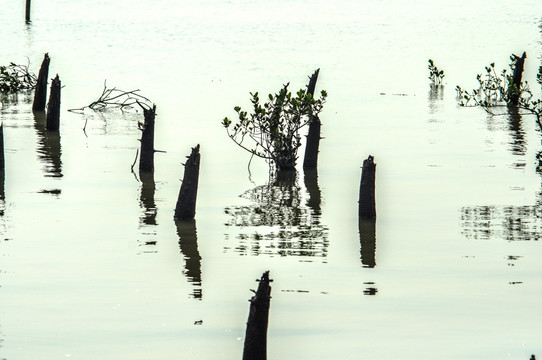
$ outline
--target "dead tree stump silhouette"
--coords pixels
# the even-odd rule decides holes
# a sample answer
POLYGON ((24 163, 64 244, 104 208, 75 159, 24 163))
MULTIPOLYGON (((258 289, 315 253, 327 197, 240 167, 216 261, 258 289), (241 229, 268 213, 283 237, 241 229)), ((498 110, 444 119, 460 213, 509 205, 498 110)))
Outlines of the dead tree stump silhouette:
POLYGON ((273 280, 269 280, 269 271, 265 271, 259 280, 258 289, 250 300, 250 307, 245 336, 243 355, 242 360, 266 360, 268 319, 271 295, 271 289, 270 284, 273 280))
POLYGON ((44 58, 41 65, 38 76, 34 95, 34 99, 32 109, 34 111, 45 111, 46 104, 47 98, 47 84, 50 61, 50 58, 46 52, 44 58))
POLYGON ((31 7, 31 0, 26 0, 25 15, 25 19, 26 23, 30 23, 31 19, 30 13, 31 7))
POLYGON ((150 108, 143 107, 144 117, 144 123, 139 125, 140 130, 142 131, 140 156, 139 169, 140 172, 154 172, 154 155, 155 151, 154 146, 154 131, 155 125, 156 105, 153 105, 153 107, 149 109, 150 108))
POLYGON ((193 219, 195 215, 197 192, 199 178, 200 156, 199 151, 200 147, 199 143, 196 147, 192 148, 191 153, 187 158, 188 158, 184 166, 185 167, 184 174, 175 209, 174 218, 178 220, 186 220, 193 219))
MULTIPOLYGON (((314 116, 311 114, 309 114, 310 118, 309 127, 304 157, 303 168, 306 169, 316 169, 317 165, 319 146, 320 136, 321 122, 318 116, 314 116)), ((307 94, 314 96, 315 89, 320 69, 317 69, 311 77, 307 89, 307 94)))
POLYGON ((367 159, 363 163, 362 173, 360 182, 359 205, 359 218, 369 219, 376 218, 375 189, 375 179, 376 165, 374 162, 374 156, 369 155, 367 159))
POLYGON ((49 101, 47 105, 46 130, 50 131, 58 131, 60 124, 60 114, 61 92, 61 84, 58 73, 51 83, 51 87, 49 101))
POLYGON ((524 65, 526 57, 526 53, 524 52, 521 57, 516 56, 516 61, 512 80, 513 88, 510 94, 510 102, 514 105, 518 105, 522 78, 522 74, 524 69, 524 65))

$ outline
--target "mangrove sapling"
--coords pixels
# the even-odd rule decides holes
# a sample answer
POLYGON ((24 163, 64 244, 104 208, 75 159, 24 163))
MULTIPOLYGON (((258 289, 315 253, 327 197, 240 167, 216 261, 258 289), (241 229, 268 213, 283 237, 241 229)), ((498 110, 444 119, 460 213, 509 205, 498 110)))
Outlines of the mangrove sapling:
POLYGON ((444 72, 443 70, 439 70, 434 64, 433 60, 429 58, 428 63, 428 68, 430 73, 428 78, 430 79, 433 85, 442 85, 442 80, 445 76, 444 72))
POLYGON ((317 116, 321 111, 327 96, 326 91, 322 90, 320 99, 316 99, 305 90, 301 89, 294 96, 288 89, 288 83, 277 93, 268 95, 268 101, 261 105, 258 92, 251 94, 251 101, 254 113, 249 114, 237 105, 234 109, 238 116, 238 120, 232 121, 227 117, 223 119, 222 123, 226 130, 229 137, 240 147, 255 156, 265 159, 271 166, 278 170, 290 170, 295 168, 298 150, 301 145, 301 138, 298 131, 310 122, 312 116, 317 116))
MULTIPOLYGON (((500 115, 493 110, 498 107, 515 107, 528 112, 536 116, 538 124, 542 130, 541 115, 542 117, 542 100, 534 98, 532 91, 530 90, 528 82, 521 80, 521 73, 523 69, 523 63, 526 56, 524 52, 522 58, 514 54, 510 56, 511 63, 509 65, 511 72, 509 72, 504 68, 499 74, 495 67, 495 62, 485 67, 485 75, 478 74, 476 78, 479 84, 478 88, 470 91, 464 90, 460 86, 456 86, 456 90, 460 106, 480 106, 487 112, 492 115, 500 115)), ((537 75, 537 82, 542 86, 542 65, 537 75)))
POLYGON ((9 94, 15 93, 26 90, 31 90, 35 88, 37 80, 37 76, 29 71, 29 63, 26 65, 19 65, 12 62, 8 65, 4 66, 5 65, 0 66, 0 93, 9 94))
POLYGON ((147 98, 139 94, 138 95, 139 89, 128 91, 117 89, 116 87, 108 88, 106 84, 106 80, 104 80, 104 88, 99 98, 88 105, 84 106, 80 108, 70 109, 68 111, 79 113, 83 113, 86 108, 96 111, 104 111, 109 108, 118 108, 123 112, 132 108, 137 104, 145 104, 148 108, 152 108, 152 102, 147 98))

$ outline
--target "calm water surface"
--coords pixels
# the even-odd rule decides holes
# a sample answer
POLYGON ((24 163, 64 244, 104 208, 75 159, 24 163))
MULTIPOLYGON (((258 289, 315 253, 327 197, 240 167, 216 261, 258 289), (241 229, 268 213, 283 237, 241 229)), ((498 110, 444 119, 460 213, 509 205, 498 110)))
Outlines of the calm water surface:
POLYGON ((1 64, 28 62, 36 73, 45 51, 51 55, 50 76, 58 73, 63 85, 60 134, 44 131, 44 118, 31 112, 31 96, 1 99, 0 119, 4 125, 6 172, 0 184, 0 359, 240 359, 251 288, 265 269, 274 277, 268 339, 269 359, 528 359, 532 353, 542 356, 541 259, 542 202, 541 135, 533 117, 515 113, 491 117, 481 109, 457 107, 454 87, 475 87, 475 75, 493 61, 499 69, 507 67, 509 54, 527 52, 525 75, 537 96, 541 93, 534 80, 542 55, 542 6, 539 1, 523 0, 513 3, 437 1, 252 1, 34 0, 31 24, 25 24, 22 1, 5 0, 0 16, 1 64), (321 115, 323 130, 318 173, 304 173, 301 169, 290 178, 269 183, 266 164, 254 160, 248 173, 248 156, 228 139, 219 122, 237 105, 248 107, 250 90, 268 94, 289 81, 293 89, 305 87, 308 75, 321 68, 317 90, 326 89, 330 96, 321 115), (108 86, 129 90, 138 89, 157 105, 156 138, 155 172, 152 177, 131 173, 138 145, 140 113, 107 112, 78 114, 66 111, 89 104, 100 95, 106 79, 108 86), (186 157, 199 142, 202 155, 196 221, 176 223, 172 218, 186 157), (377 221, 357 223, 357 201, 362 161, 374 154, 377 165, 377 221), (432 88, 427 78, 429 57, 446 72, 443 88, 432 88))

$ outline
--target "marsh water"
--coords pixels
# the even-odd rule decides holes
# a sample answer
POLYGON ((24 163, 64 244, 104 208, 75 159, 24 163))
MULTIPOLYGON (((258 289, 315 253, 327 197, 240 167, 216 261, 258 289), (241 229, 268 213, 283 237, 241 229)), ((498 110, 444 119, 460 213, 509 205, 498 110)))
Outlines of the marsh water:
POLYGON ((3 97, 0 118, 4 125, 6 169, 0 193, 0 359, 240 359, 250 296, 262 271, 270 270, 273 286, 268 335, 268 359, 528 359, 532 353, 542 356, 542 242, 542 175, 540 157, 542 136, 533 116, 514 112, 492 117, 480 108, 459 108, 454 87, 476 87, 475 76, 493 61, 498 69, 507 68, 510 54, 528 53, 524 75, 537 97, 541 92, 534 79, 542 56, 542 4, 536 0, 509 2, 480 1, 318 0, 313 1, 189 0, 33 0, 30 24, 25 24, 23 1, 4 0, 0 14, 1 64, 28 62, 36 74, 45 52, 51 56, 50 77, 58 73, 63 85, 60 133, 46 132, 43 115, 31 113, 32 96, 3 97), (316 90, 330 94, 320 117, 323 124, 318 173, 304 173, 302 169, 285 181, 269 183, 267 164, 254 158, 248 170, 249 155, 229 140, 219 122, 226 116, 234 117, 233 106, 249 107, 249 92, 272 93, 289 81, 292 89, 303 88, 316 68, 321 68, 316 90), (155 171, 152 177, 130 171, 139 145, 141 111, 67 112, 91 103, 102 93, 105 84, 125 90, 137 89, 157 105, 155 144, 155 171), (187 155, 196 144, 201 144, 201 167, 195 222, 176 223, 172 218, 187 155), (370 154, 376 158, 377 221, 358 223, 357 204, 362 161, 370 154), (427 59, 446 71, 443 85, 433 88, 428 79, 427 59))

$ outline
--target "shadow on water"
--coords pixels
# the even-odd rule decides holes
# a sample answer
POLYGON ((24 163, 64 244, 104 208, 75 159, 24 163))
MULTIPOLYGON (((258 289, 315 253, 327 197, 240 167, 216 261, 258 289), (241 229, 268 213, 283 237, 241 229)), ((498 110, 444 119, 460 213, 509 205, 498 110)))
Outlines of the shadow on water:
POLYGON ((175 220, 179 241, 179 245, 181 253, 184 257, 185 261, 185 268, 183 273, 187 278, 188 282, 193 285, 193 291, 190 297, 200 300, 202 299, 201 261, 202 259, 198 251, 197 236, 196 224, 194 219, 190 220, 175 220))
POLYGON ((321 209, 321 194, 318 185, 316 172, 306 172, 304 179, 306 190, 306 195, 298 183, 298 172, 292 172, 281 172, 266 185, 258 186, 243 193, 241 197, 249 201, 250 205, 226 207, 224 212, 230 217, 226 224, 231 232, 226 234, 227 241, 234 237, 238 243, 234 247, 224 246, 225 251, 232 250, 240 255, 296 256, 301 257, 306 261, 310 258, 321 258, 324 262, 327 256, 328 240, 327 228, 320 223, 321 209))
POLYGON ((372 268, 376 267, 376 258, 375 260, 376 252, 376 219, 363 219, 359 218, 359 232, 361 251, 360 249, 361 256, 361 260, 363 267, 372 268))
POLYGON ((38 137, 37 149, 39 160, 43 163, 46 177, 52 177, 59 178, 63 176, 62 171, 61 150, 60 135, 59 131, 47 131, 45 127, 46 123, 46 116, 45 112, 34 112, 35 122, 35 127, 38 137))

